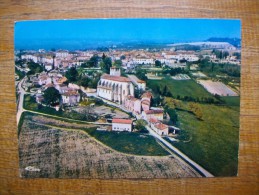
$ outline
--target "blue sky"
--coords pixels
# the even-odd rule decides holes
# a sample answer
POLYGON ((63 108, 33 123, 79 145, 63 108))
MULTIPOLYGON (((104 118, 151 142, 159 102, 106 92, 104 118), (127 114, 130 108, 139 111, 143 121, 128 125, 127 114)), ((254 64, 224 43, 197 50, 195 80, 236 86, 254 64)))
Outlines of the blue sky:
POLYGON ((90 46, 104 46, 108 43, 127 42, 133 41, 142 42, 153 42, 170 43, 181 42, 202 41, 212 37, 219 37, 223 38, 227 37, 232 38, 241 38, 241 24, 240 20, 205 19, 82 19, 78 20, 52 20, 30 21, 15 22, 15 49, 36 49, 43 48, 48 49, 53 48, 57 49, 61 48, 74 49, 79 49, 86 48, 90 46))

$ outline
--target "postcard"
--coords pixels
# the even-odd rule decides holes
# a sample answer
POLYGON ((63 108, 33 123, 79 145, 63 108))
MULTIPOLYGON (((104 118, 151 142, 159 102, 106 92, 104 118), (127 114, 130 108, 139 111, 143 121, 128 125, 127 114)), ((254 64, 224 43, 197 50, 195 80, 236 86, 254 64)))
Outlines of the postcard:
POLYGON ((15 22, 15 80, 17 103, 17 130, 19 142, 19 158, 20 176, 24 178, 75 178, 98 179, 137 179, 207 177, 224 177, 237 176, 238 170, 239 126, 241 54, 241 21, 230 19, 180 19, 160 18, 146 19, 92 19, 19 21, 15 22))

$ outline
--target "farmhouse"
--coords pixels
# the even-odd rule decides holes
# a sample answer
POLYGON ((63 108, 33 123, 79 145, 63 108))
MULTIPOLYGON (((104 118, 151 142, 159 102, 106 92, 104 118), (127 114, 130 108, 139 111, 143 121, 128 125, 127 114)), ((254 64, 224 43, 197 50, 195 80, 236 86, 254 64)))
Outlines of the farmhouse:
POLYGON ((162 135, 168 135, 169 129, 168 131, 168 126, 160 122, 153 124, 151 124, 152 129, 156 131, 157 134, 162 135))
POLYGON ((163 112, 165 111, 161 110, 145 110, 147 111, 142 111, 142 117, 146 120, 150 120, 150 118, 155 118, 159 120, 163 120, 163 112))
POLYGON ((132 130, 132 120, 130 119, 124 119, 114 118, 112 121, 112 130, 115 131, 127 131, 131 132, 132 130))
POLYGON ((97 94, 98 96, 103 98, 120 104, 124 104, 126 99, 128 95, 134 96, 134 87, 130 80, 126 77, 124 77, 120 76, 120 70, 113 68, 111 68, 110 75, 106 74, 102 75, 97 87, 97 94))

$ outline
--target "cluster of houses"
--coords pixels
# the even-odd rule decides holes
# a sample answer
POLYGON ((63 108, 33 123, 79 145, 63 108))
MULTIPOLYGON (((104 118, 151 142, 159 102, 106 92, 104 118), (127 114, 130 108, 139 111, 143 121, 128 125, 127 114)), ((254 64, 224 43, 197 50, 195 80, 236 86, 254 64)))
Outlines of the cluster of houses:
MULTIPOLYGON (((69 106, 73 106, 78 104, 80 100, 80 95, 79 91, 80 87, 77 85, 69 83, 68 85, 64 83, 67 81, 67 78, 63 76, 57 71, 54 70, 47 73, 45 72, 39 73, 41 74, 35 75, 30 77, 30 81, 36 86, 41 86, 41 87, 37 92, 35 96, 36 96, 36 102, 40 104, 42 104, 44 99, 43 96, 45 90, 51 87, 53 87, 58 90, 61 96, 61 100, 60 104, 69 106)), ((56 109, 59 109, 59 105, 57 105, 56 109)))
MULTIPOLYGON (((156 60, 158 60, 162 63, 171 66, 177 64, 179 61, 184 59, 188 61, 197 61, 199 58, 195 52, 191 51, 180 51, 174 52, 169 50, 161 52, 151 52, 140 49, 142 50, 120 51, 112 50, 108 52, 105 52, 105 55, 111 57, 112 61, 121 60, 124 68, 129 68, 133 67, 138 64, 147 65, 154 65, 156 60)), ((39 50, 39 52, 31 51, 25 53, 21 55, 21 59, 31 60, 37 63, 42 64, 47 71, 53 70, 53 66, 56 68, 62 68, 66 69, 75 66, 79 66, 83 63, 88 60, 94 55, 102 56, 104 52, 99 52, 95 50, 83 51, 75 51, 59 50, 51 52, 47 52, 43 50, 39 50)))
MULTIPOLYGON (((101 78, 98 84, 97 89, 97 96, 119 104, 128 111, 132 112, 135 115, 139 116, 146 121, 147 121, 151 128, 156 131, 160 135, 168 135, 169 131, 168 126, 162 123, 164 115, 164 110, 161 108, 151 108, 152 92, 146 91, 142 94, 141 98, 134 98, 134 87, 144 90, 145 82, 135 78, 131 78, 121 76, 120 69, 111 66, 110 75, 104 74, 101 78), (142 85, 138 85, 139 82, 142 85)), ((132 131, 132 119, 121 119, 117 118, 112 120, 112 130, 117 131, 132 131)))

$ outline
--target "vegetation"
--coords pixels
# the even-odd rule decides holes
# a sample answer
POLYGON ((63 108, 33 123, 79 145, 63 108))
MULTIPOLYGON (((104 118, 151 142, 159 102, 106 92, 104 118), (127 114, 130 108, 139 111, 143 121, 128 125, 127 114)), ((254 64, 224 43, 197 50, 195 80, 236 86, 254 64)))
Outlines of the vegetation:
MULTIPOLYGON (((173 144, 188 156, 216 176, 227 176, 236 175, 237 171, 239 128, 239 106, 229 106, 234 104, 238 101, 233 99, 225 106, 220 106, 208 104, 196 104, 199 108, 202 114, 202 121, 197 116, 197 114, 193 113, 190 109, 192 103, 180 102, 177 106, 175 110, 177 113, 179 122, 178 123, 182 130, 178 138, 181 142, 173 142, 173 144)), ((169 104, 170 108, 171 104, 169 104)))
POLYGON ((136 123, 135 128, 139 131, 137 132, 144 133, 148 133, 148 131, 145 126, 147 125, 147 122, 145 120, 141 119, 137 120, 136 123))
POLYGON ((77 79, 78 75, 78 72, 75 67, 72 67, 69 69, 68 70, 65 74, 65 76, 68 80, 70 82, 76 82, 78 78, 77 79))
POLYGON ((101 61, 100 65, 103 71, 108 74, 110 73, 110 67, 112 67, 112 61, 110 57, 108 57, 104 56, 103 60, 101 61))
POLYGON ((199 63, 199 67, 201 71, 207 73, 210 77, 214 77, 218 74, 222 74, 227 75, 231 77, 240 77, 240 66, 234 65, 235 64, 221 63, 217 63, 211 62, 207 59, 202 59, 199 63))
POLYGON ((170 154, 162 148, 151 135, 143 135, 134 133, 126 132, 111 132, 92 130, 86 130, 89 134, 105 144, 112 148, 116 150, 124 153, 137 155, 158 156, 164 156, 170 154))
POLYGON ((161 80, 148 80, 147 83, 147 87, 151 88, 154 93, 157 94, 162 94, 165 87, 166 85, 167 90, 170 92, 171 96, 176 98, 179 99, 186 99, 186 101, 191 100, 199 99, 204 98, 213 98, 213 96, 202 87, 193 80, 184 80, 178 81, 180 80, 174 80, 169 77, 167 77, 161 80))
POLYGON ((157 60, 155 62, 155 66, 157 67, 161 67, 162 63, 161 65, 161 61, 157 60))
POLYGON ((47 107, 37 103, 35 100, 35 98, 29 95, 25 95, 24 103, 24 107, 26 110, 33 111, 45 114, 47 114, 55 116, 62 117, 75 120, 88 121, 96 121, 97 119, 97 118, 91 115, 86 115, 85 113, 81 113, 71 110, 66 110, 62 111, 62 110, 57 111, 53 108, 51 107, 47 107))
POLYGON ((20 80, 23 79, 26 74, 24 74, 26 73, 21 71, 15 67, 15 72, 19 77, 20 80))
POLYGON ((44 98, 44 102, 48 105, 53 105, 57 103, 59 103, 59 102, 61 95, 60 95, 58 90, 54 87, 51 87, 47 88, 44 92, 43 96, 44 98))
POLYGON ((179 68, 181 67, 177 68, 168 68, 163 70, 163 74, 171 74, 169 75, 174 76, 178 74, 188 74, 189 73, 188 70, 187 70, 183 68, 179 68))
POLYGON ((81 64, 81 67, 86 68, 97 67, 98 65, 98 64, 100 57, 96 54, 92 56, 89 60, 84 63, 81 64))
POLYGON ((32 61, 28 61, 30 62, 27 62, 27 65, 30 70, 30 71, 27 72, 27 75, 31 75, 42 72, 44 70, 42 66, 39 64, 32 61))
POLYGON ((146 81, 148 80, 146 79, 148 79, 146 75, 147 71, 145 70, 140 69, 142 68, 136 68, 136 76, 140 79, 146 81))

